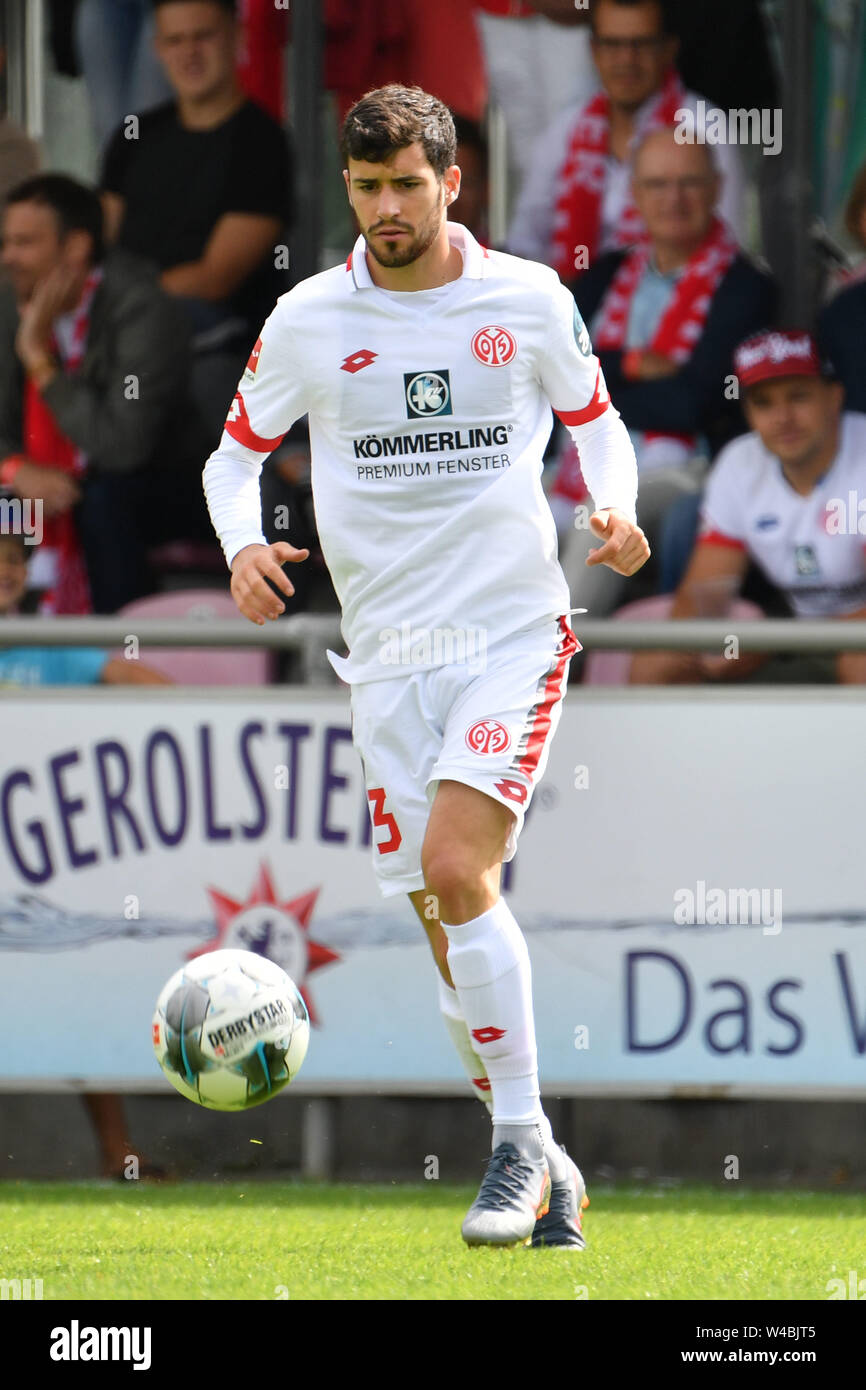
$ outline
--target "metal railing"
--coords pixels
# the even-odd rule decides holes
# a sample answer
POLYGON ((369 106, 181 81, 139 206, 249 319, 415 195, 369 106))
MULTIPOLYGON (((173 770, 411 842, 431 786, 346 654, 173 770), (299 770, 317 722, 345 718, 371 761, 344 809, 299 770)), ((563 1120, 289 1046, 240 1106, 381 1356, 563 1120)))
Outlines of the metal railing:
POLYGON ((298 653, 301 681, 311 684, 335 683, 337 678, 325 655, 328 646, 343 651, 339 616, 326 614, 298 614, 292 618, 260 627, 244 619, 184 618, 163 619, 128 616, 97 617, 9 618, 0 622, 0 650, 22 646, 51 647, 121 647, 132 637, 136 638, 141 652, 158 647, 195 647, 268 648, 298 653))
MULTIPOLYGON (((338 614, 301 614, 260 627, 242 619, 101 617, 8 618, 0 624, 0 649, 22 646, 120 647, 134 635, 142 650, 157 647, 196 647, 265 648, 295 652, 300 656, 301 679, 309 683, 334 683, 336 676, 325 655, 326 647, 343 650, 338 614)), ((775 653, 866 651, 866 621, 810 620, 803 619, 616 621, 594 619, 576 623, 577 635, 586 650, 696 650, 721 653, 734 636, 741 650, 775 653)))

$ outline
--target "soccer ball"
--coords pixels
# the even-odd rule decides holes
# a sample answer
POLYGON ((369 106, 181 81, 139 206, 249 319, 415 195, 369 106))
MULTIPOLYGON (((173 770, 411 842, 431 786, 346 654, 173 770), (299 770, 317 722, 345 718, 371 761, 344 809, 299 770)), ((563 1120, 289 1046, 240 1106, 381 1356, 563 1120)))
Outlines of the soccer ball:
POLYGON ((296 1077, 307 1052, 310 1028, 308 1012, 302 996, 289 976, 273 962, 251 951, 226 949, 202 954, 177 971, 167 982, 158 998, 152 1024, 152 1037, 157 1059, 168 1080, 184 1097, 208 1108, 224 1111, 246 1110, 273 1097, 296 1077))

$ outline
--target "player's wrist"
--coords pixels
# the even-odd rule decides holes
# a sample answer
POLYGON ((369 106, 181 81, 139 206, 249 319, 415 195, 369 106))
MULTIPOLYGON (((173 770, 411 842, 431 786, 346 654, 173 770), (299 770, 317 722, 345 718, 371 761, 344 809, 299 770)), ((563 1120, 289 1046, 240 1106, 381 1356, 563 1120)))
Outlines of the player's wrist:
POLYGON ((268 543, 265 541, 256 541, 254 542, 249 542, 236 550, 229 563, 230 570, 234 572, 236 566, 241 559, 251 550, 259 550, 268 548, 268 543))

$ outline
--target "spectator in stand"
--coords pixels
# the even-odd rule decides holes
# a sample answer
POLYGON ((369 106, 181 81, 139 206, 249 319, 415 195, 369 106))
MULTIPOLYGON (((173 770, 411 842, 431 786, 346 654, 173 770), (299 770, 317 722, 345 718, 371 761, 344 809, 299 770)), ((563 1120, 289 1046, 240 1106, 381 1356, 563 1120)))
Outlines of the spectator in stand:
POLYGON ((17 186, 8 196, 3 219, 3 265, 9 283, 0 288, 0 485, 20 498, 42 503, 45 533, 31 582, 46 591, 43 612, 110 612, 154 589, 145 548, 162 540, 206 536, 208 523, 198 484, 204 439, 187 394, 188 349, 184 320, 145 266, 122 253, 103 258, 101 202, 94 192, 64 175, 44 174, 17 186))
MULTIPOLYGON (((578 307, 587 325, 611 395, 631 435, 638 463, 638 522, 653 546, 668 508, 685 493, 698 493, 706 468, 706 458, 743 427, 738 404, 732 389, 732 353, 742 338, 773 321, 776 294, 772 280, 749 261, 716 213, 718 177, 706 145, 678 143, 670 128, 646 132, 634 153, 633 192, 637 208, 648 229, 649 242, 603 255, 573 286, 578 307)), ((570 530, 561 561, 574 598, 600 617, 615 609, 621 592, 620 577, 606 567, 585 564, 597 541, 589 530, 570 530)), ((563 461, 564 487, 558 479, 553 493, 568 495, 574 455, 563 461)))
POLYGON ((108 240, 157 263, 163 288, 181 304, 193 329, 193 384, 199 408, 214 441, 219 437, 230 401, 260 326, 287 285, 285 239, 290 211, 290 156, 281 127, 244 95, 234 68, 239 35, 233 0, 156 0, 156 48, 176 99, 142 115, 137 126, 125 122, 114 134, 105 158, 102 183, 108 240))
MULTIPOLYGON (((822 365, 815 340, 806 332, 771 332, 755 336, 739 346, 733 359, 751 432, 725 446, 713 469, 703 502, 702 534, 675 597, 672 618, 721 615, 740 589, 750 558, 785 595, 796 617, 866 620, 866 559, 857 501, 866 493, 866 416, 843 411, 843 390, 822 365)), ((631 664, 631 682, 655 684, 743 678, 766 660, 762 654, 747 653, 734 660, 721 656, 676 652, 638 653, 631 664)), ((836 658, 837 677, 843 683, 866 683, 866 653, 845 651, 836 658)))
POLYGON ((466 226, 475 238, 483 245, 489 245, 488 213, 489 207, 489 182, 488 145, 480 124, 455 114, 454 119, 457 141, 457 147, 455 160, 461 171, 460 189, 454 212, 457 221, 466 226))
POLYGON ((153 50, 153 17, 151 0, 80 0, 75 12, 74 31, 76 56, 87 86, 92 121, 99 149, 103 149, 112 134, 130 112, 141 112, 168 100, 171 94, 165 76, 153 50))
MULTIPOLYGON (((630 155, 636 140, 654 128, 675 126, 680 111, 697 111, 698 95, 685 89, 674 66, 678 46, 663 0, 598 0, 591 9, 592 53, 604 89, 585 106, 566 109, 537 141, 530 173, 523 187, 507 241, 512 253, 552 264, 566 281, 593 262, 599 254, 635 243, 646 235, 644 224, 630 194, 630 155)), ((740 240, 744 230, 744 188, 738 152, 733 146, 708 146, 719 171, 719 215, 740 240)))

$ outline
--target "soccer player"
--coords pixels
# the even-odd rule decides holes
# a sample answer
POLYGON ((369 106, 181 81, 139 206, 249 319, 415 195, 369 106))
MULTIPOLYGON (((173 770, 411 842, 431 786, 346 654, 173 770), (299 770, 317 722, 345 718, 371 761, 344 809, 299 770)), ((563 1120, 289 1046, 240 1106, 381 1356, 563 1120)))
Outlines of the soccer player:
POLYGON ((569 625, 569 593, 556 558, 555 526, 541 486, 542 454, 551 429, 551 405, 573 434, 597 509, 591 523, 602 544, 588 560, 630 576, 646 561, 650 550, 635 520, 636 464, 627 433, 611 403, 573 298, 549 268, 481 248, 465 228, 446 219, 460 189, 453 120, 442 102, 418 89, 393 85, 366 94, 347 114, 340 134, 346 186, 361 232, 346 265, 312 277, 281 298, 265 324, 204 477, 210 512, 232 572, 231 589, 242 614, 260 625, 285 609, 266 579, 287 595, 294 591, 281 566, 309 554, 282 542, 267 546, 262 530, 258 480, 263 461, 299 415, 309 413, 314 501, 322 548, 341 606, 348 659, 328 653, 332 666, 350 686, 354 740, 363 762, 374 830, 374 862, 383 896, 408 893, 428 936, 438 970, 441 1011, 477 1095, 492 1108, 493 1150, 480 1191, 462 1226, 466 1243, 583 1246, 580 1216, 586 1188, 575 1164, 556 1144, 540 1103, 528 947, 500 891, 501 865, 512 857, 530 797, 545 768, 572 654, 580 647, 569 625))

